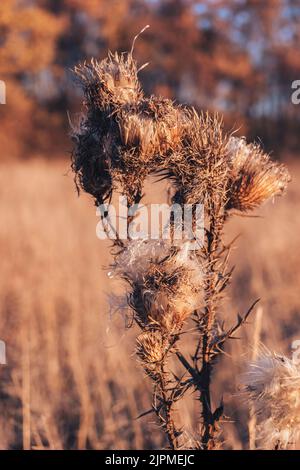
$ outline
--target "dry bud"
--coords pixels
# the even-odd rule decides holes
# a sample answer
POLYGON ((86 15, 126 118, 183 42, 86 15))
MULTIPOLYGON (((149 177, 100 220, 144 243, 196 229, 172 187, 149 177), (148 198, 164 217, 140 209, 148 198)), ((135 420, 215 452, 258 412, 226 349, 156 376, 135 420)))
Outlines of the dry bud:
POLYGON ((151 365, 158 363, 162 360, 167 350, 167 345, 160 330, 146 330, 141 333, 137 338, 137 343, 136 352, 138 357, 144 364, 151 365))

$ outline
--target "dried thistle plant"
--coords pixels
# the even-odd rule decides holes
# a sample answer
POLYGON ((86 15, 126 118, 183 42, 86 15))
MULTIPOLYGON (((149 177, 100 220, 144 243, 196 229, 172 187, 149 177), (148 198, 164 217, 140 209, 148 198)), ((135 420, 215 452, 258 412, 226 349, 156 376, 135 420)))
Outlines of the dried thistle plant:
POLYGON ((146 240, 112 241, 118 248, 114 255, 113 272, 125 280, 129 287, 128 302, 141 332, 138 336, 136 350, 138 360, 153 383, 153 399, 151 411, 155 413, 168 438, 170 449, 186 448, 190 446, 184 438, 185 432, 176 425, 175 405, 191 388, 197 393, 201 411, 200 431, 197 439, 193 439, 193 448, 212 449, 221 446, 219 422, 223 415, 223 402, 214 408, 211 399, 212 368, 224 348, 224 344, 245 322, 256 302, 249 309, 244 316, 238 316, 236 324, 226 330, 220 317, 223 293, 233 274, 227 263, 232 245, 225 246, 222 240, 225 222, 234 211, 248 212, 270 198, 284 192, 290 176, 284 166, 272 162, 257 145, 249 144, 224 132, 222 121, 217 115, 199 114, 193 109, 186 108, 160 97, 145 97, 138 80, 138 68, 131 52, 127 54, 111 54, 101 62, 95 60, 76 67, 75 72, 85 96, 83 117, 72 134, 75 144, 72 166, 76 176, 77 185, 94 197, 96 205, 108 200, 118 186, 127 197, 129 205, 141 202, 145 178, 151 174, 157 174, 169 180, 174 189, 173 201, 181 205, 203 203, 205 213, 205 235, 203 245, 191 252, 186 241, 175 247, 172 242, 146 240), (181 353, 180 340, 184 324, 190 320, 194 322, 192 341, 196 337, 195 351, 190 361, 181 353), (180 378, 170 371, 169 360, 171 355, 179 360, 183 373, 180 378))
POLYGON ((241 395, 254 407, 258 422, 257 427, 257 436, 258 446, 263 449, 287 449, 292 447, 300 437, 300 370, 299 365, 284 356, 271 352, 264 348, 257 359, 249 363, 247 370, 241 378, 242 386, 241 395))

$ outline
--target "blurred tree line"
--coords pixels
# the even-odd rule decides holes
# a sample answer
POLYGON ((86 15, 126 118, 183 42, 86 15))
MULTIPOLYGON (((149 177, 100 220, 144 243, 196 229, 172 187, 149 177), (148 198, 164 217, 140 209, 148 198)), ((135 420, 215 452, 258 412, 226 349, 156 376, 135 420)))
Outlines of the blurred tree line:
POLYGON ((5 81, 7 86, 7 104, 0 107, 1 130, 0 141, 3 157, 14 155, 25 156, 42 153, 61 155, 70 148, 67 139, 68 125, 67 112, 78 111, 80 97, 74 85, 70 69, 79 61, 93 57, 100 58, 105 56, 108 49, 124 51, 130 49, 133 38, 147 23, 151 26, 136 43, 135 56, 140 64, 150 63, 141 73, 141 79, 146 92, 160 94, 194 106, 199 109, 217 110, 224 113, 227 128, 239 128, 239 134, 262 140, 267 149, 285 149, 295 152, 300 124, 300 107, 291 103, 292 82, 300 78, 300 0, 21 0, 0 0, 0 79, 5 81))

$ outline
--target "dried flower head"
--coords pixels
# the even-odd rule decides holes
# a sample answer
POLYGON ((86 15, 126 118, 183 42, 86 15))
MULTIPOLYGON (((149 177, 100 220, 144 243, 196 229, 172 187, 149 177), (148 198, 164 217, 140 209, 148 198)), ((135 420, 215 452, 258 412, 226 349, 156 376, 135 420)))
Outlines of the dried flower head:
POLYGON ((144 330, 137 338, 137 342, 136 353, 139 358, 144 364, 153 365, 161 361, 163 357, 167 350, 168 343, 166 343, 160 330, 144 330))
POLYGON ((281 448, 286 449, 295 443, 300 436, 300 367, 286 357, 271 352, 266 350, 260 354, 259 358, 255 361, 250 363, 246 372, 242 377, 242 393, 255 408, 258 418, 258 440, 259 444, 262 448, 269 449, 281 448))
POLYGON ((118 122, 120 130, 121 138, 123 145, 129 148, 139 148, 142 158, 147 158, 154 155, 157 147, 157 135, 155 125, 152 119, 146 115, 134 113, 129 113, 124 110, 118 115, 118 122))
POLYGON ((75 74, 84 92, 85 100, 85 111, 79 125, 71 131, 75 145, 73 156, 73 169, 77 177, 77 183, 87 192, 93 195, 99 203, 109 198, 114 188, 119 185, 131 204, 140 197, 144 180, 149 174, 153 173, 166 164, 166 159, 181 147, 187 120, 185 111, 168 99, 154 97, 144 98, 138 80, 138 71, 136 63, 131 54, 120 54, 115 53, 100 62, 93 60, 89 63, 85 63, 75 68, 75 74))
POLYGON ((235 209, 241 211, 248 211, 254 209, 266 200, 274 196, 281 195, 285 190, 290 179, 289 174, 285 166, 271 161, 268 155, 264 153, 258 145, 254 144, 247 144, 244 138, 239 138, 231 137, 228 143, 229 163, 231 167, 231 174, 229 182, 227 209, 235 209))
POLYGON ((189 110, 185 109, 185 118, 184 135, 182 143, 182 148, 178 150, 172 155, 164 172, 167 178, 171 179, 174 183, 176 191, 173 201, 182 204, 186 203, 191 204, 203 203, 207 212, 212 204, 221 206, 226 196, 226 185, 228 178, 227 144, 228 138, 224 133, 222 120, 216 115, 210 115, 207 113, 202 113, 198 114, 194 109, 189 110))
POLYGON ((184 133, 185 119, 185 114, 180 108, 176 106, 169 100, 152 96, 148 99, 143 99, 140 103, 130 110, 124 107, 119 110, 117 118, 120 131, 122 144, 129 149, 134 148, 141 159, 152 165, 151 171, 156 171, 158 167, 164 163, 164 158, 181 145, 181 139, 184 133))
POLYGON ((73 130, 73 137, 76 143, 72 156, 72 168, 76 176, 76 183, 78 191, 80 186, 86 192, 94 197, 97 203, 101 204, 111 196, 113 189, 113 182, 110 169, 111 155, 113 147, 112 137, 108 135, 102 137, 97 129, 90 119, 85 116, 83 116, 77 128, 73 130))
POLYGON ((85 102, 85 111, 79 124, 72 132, 75 148, 73 154, 73 169, 76 175, 78 185, 93 196, 99 204, 109 198, 114 188, 118 182, 124 183, 125 188, 131 187, 131 194, 140 190, 140 185, 136 184, 138 171, 142 165, 137 165, 137 171, 133 179, 127 178, 128 174, 122 161, 125 150, 122 146, 122 140, 116 114, 124 106, 138 105, 143 96, 137 77, 137 66, 131 54, 120 54, 115 53, 100 62, 93 60, 89 63, 85 63, 75 68, 74 72, 84 92, 85 102), (119 170, 125 174, 125 178, 118 181, 114 174, 114 169, 117 175, 119 170))
POLYGON ((169 240, 138 240, 129 242, 127 248, 118 255, 113 266, 114 272, 128 282, 132 288, 129 299, 130 304, 136 313, 137 319, 143 326, 152 323, 158 324, 167 331, 174 332, 180 328, 184 320, 199 306, 201 301, 202 277, 201 267, 192 250, 189 249, 189 242, 185 242, 177 247, 172 246, 169 240))
POLYGON ((137 103, 143 96, 137 75, 138 75, 137 65, 131 54, 118 54, 117 52, 113 54, 111 52, 106 59, 99 61, 92 59, 89 63, 85 62, 74 69, 76 75, 80 84, 84 91, 87 105, 101 109, 108 107, 109 109, 113 105, 118 106, 124 104, 137 103))

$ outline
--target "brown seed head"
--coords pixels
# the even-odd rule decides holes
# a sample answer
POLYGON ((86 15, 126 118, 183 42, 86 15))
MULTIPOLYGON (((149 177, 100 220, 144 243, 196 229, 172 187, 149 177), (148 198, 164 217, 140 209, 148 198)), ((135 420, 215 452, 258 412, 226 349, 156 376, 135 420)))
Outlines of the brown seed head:
POLYGON ((249 211, 259 206, 266 200, 272 197, 283 194, 290 179, 289 174, 285 166, 271 161, 268 155, 264 153, 258 145, 254 144, 246 144, 245 140, 232 137, 229 141, 228 147, 229 153, 229 163, 231 166, 231 174, 228 189, 228 194, 227 209, 235 209, 241 211, 249 211))

